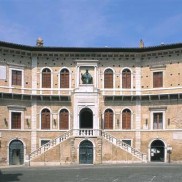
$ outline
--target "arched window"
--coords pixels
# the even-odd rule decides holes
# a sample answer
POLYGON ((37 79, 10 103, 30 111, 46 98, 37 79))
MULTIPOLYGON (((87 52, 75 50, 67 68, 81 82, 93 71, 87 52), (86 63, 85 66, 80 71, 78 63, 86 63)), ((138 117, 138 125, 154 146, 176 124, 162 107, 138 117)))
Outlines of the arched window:
POLYGON ((113 88, 113 71, 111 69, 107 69, 106 71, 105 69, 104 76, 104 88, 113 88))
POLYGON ((59 122, 60 130, 61 130, 64 129, 62 130, 69 129, 69 114, 68 110, 64 109, 63 108, 60 112, 59 117, 59 122))
POLYGON ((60 73, 60 88, 69 88, 69 71, 66 69, 62 69, 60 73))
POLYGON ((51 88, 51 70, 47 68, 46 68, 42 70, 42 88, 51 88))
POLYGON ((113 111, 111 109, 107 109, 104 113, 104 129, 113 129, 113 111))
POLYGON ((47 109, 43 109, 41 113, 41 129, 50 129, 50 111, 47 109))
POLYGON ((124 111, 123 109, 122 116, 122 129, 131 129, 131 111, 129 109, 125 109, 124 111))
POLYGON ((131 88, 131 71, 128 69, 124 69, 122 72, 122 88, 131 88))

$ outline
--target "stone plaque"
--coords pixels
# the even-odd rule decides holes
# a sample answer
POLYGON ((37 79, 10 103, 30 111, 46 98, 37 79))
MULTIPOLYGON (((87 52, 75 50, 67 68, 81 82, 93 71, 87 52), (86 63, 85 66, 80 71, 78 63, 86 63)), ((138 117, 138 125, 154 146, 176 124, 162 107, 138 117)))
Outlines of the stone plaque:
POLYGON ((176 140, 182 140, 182 132, 174 132, 173 135, 173 139, 176 140))
POLYGON ((6 66, 0 66, 0 79, 6 79, 6 66))

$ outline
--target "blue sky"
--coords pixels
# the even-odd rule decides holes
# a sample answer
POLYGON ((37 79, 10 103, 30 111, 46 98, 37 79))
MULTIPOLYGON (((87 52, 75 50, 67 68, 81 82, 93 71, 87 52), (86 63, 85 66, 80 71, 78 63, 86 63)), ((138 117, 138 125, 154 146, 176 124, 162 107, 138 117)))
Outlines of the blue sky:
POLYGON ((67 47, 138 47, 140 39, 143 39, 145 46, 155 46, 162 43, 169 44, 182 42, 182 0, 0 0, 0 40, 3 41, 34 46, 38 37, 42 37, 44 41, 44 46, 67 47))

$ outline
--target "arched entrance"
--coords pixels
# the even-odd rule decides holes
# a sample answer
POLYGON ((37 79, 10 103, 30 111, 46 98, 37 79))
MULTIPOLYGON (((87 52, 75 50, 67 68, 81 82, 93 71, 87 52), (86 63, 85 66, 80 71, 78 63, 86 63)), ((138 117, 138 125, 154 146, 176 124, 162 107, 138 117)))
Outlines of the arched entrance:
POLYGON ((79 148, 79 163, 82 164, 93 164, 93 146, 92 142, 88 141, 89 140, 85 140, 81 142, 79 148))
POLYGON ((165 160, 165 143, 164 145, 163 141, 159 140, 154 140, 151 144, 150 150, 151 162, 164 162, 165 160))
POLYGON ((12 165, 22 165, 24 162, 24 147, 23 143, 19 140, 13 140, 9 145, 9 164, 12 165))
POLYGON ((92 110, 88 108, 85 108, 81 110, 80 113, 80 128, 83 129, 92 129, 93 127, 93 114, 92 110))

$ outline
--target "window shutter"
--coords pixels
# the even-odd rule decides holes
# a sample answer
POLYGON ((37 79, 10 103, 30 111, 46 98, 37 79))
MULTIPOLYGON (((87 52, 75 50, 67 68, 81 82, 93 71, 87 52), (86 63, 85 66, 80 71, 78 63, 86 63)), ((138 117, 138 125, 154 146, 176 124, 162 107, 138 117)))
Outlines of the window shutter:
POLYGON ((122 75, 122 88, 131 88, 131 74, 130 70, 123 70, 122 75))
POLYGON ((66 69, 65 69, 61 71, 60 78, 60 88, 69 88, 69 71, 66 69))
POLYGON ((105 71, 104 74, 104 88, 113 88, 113 71, 110 69, 109 69, 105 71))
POLYGON ((42 72, 42 88, 51 88, 51 71, 50 70, 46 68, 46 70, 45 68, 42 72))
POLYGON ((153 75, 153 87, 155 88, 159 87, 163 87, 163 72, 154 72, 153 75))
POLYGON ((41 129, 50 129, 50 111, 48 109, 44 109, 41 114, 41 129))
POLYGON ((122 114, 122 129, 131 129, 131 111, 127 109, 128 110, 124 110, 122 114))
POLYGON ((21 113, 16 112, 18 113, 13 112, 15 113, 11 113, 12 127, 11 125, 12 129, 21 129, 21 113))
POLYGON ((60 130, 63 129, 69 129, 69 115, 68 111, 64 109, 65 110, 61 110, 60 113, 60 130))
POLYGON ((104 114, 104 129, 113 129, 113 111, 109 109, 110 110, 106 110, 104 114))

